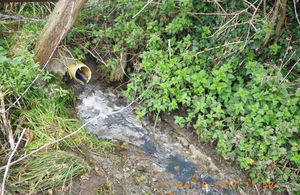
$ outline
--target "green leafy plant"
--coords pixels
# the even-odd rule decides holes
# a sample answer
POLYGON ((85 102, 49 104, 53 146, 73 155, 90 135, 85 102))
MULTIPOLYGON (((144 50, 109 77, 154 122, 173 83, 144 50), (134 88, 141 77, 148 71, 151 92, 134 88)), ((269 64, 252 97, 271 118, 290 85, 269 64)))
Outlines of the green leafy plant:
POLYGON ((70 41, 82 40, 87 41, 92 40, 88 47, 97 48, 102 57, 109 62, 112 68, 118 63, 120 52, 127 52, 130 57, 127 63, 133 66, 137 74, 132 74, 125 94, 130 101, 138 96, 137 117, 143 117, 147 112, 155 113, 154 121, 162 113, 181 113, 175 116, 175 121, 182 126, 192 126, 201 141, 211 142, 215 144, 219 153, 231 160, 238 162, 242 168, 246 169, 252 181, 275 181, 277 189, 282 190, 295 191, 299 190, 299 145, 299 115, 299 90, 294 86, 299 86, 299 65, 296 64, 300 49, 298 40, 300 35, 296 29, 297 25, 292 2, 288 2, 286 14, 289 22, 276 42, 274 37, 267 37, 273 34, 275 25, 268 16, 264 14, 264 8, 270 11, 277 1, 270 1, 263 6, 260 2, 251 2, 257 7, 257 11, 250 10, 252 6, 241 1, 223 1, 216 5, 210 2, 189 0, 181 1, 168 0, 150 3, 142 12, 135 16, 145 5, 145 1, 128 0, 124 1, 111 1, 95 4, 82 12, 81 16, 69 38, 70 41), (93 27, 92 33, 88 32, 93 27))
MULTIPOLYGON (((35 40, 42 27, 40 23, 25 23, 20 25, 20 31, 17 33, 6 34, 0 42, 0 89, 4 96, 5 107, 6 109, 30 86, 29 90, 19 100, 6 114, 15 140, 17 140, 21 131, 26 128, 26 132, 16 153, 13 160, 18 159, 21 155, 29 153, 47 144, 63 137, 71 133, 80 127, 80 122, 72 117, 72 109, 76 99, 73 89, 62 87, 63 82, 61 77, 51 74, 45 70, 41 72, 39 64, 35 63, 33 59, 34 57, 33 44, 35 44, 35 40), (39 76, 35 83, 31 86, 33 79, 39 76)), ((72 183, 72 177, 80 175, 89 170, 86 162, 89 162, 85 150, 88 150, 103 154, 111 153, 114 149, 114 144, 109 141, 100 141, 89 135, 83 130, 74 135, 70 138, 50 146, 45 150, 38 152, 31 156, 26 160, 19 163, 9 170, 5 189, 7 193, 36 193, 54 188, 63 188, 72 183), (74 150, 74 154, 69 152, 74 150)), ((2 126, 2 119, 0 125, 0 150, 1 166, 4 166, 8 159, 11 150, 7 142, 6 127, 2 126)), ((5 172, 0 171, 1 181, 5 172)), ((1 36, 4 32, 0 31, 1 36)))

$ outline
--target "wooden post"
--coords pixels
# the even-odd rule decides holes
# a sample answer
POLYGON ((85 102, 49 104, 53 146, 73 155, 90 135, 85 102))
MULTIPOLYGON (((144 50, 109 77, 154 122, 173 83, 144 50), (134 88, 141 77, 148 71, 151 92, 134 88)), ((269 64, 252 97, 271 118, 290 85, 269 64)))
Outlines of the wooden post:
POLYGON ((36 50, 35 61, 40 63, 41 68, 45 64, 50 57, 52 52, 56 45, 58 45, 61 40, 65 37, 72 27, 83 6, 87 0, 63 0, 59 0, 54 9, 51 15, 39 36, 36 46, 36 50), (73 1, 74 1, 73 13, 70 20, 71 10, 73 1), (61 38, 62 33, 65 35, 61 38))

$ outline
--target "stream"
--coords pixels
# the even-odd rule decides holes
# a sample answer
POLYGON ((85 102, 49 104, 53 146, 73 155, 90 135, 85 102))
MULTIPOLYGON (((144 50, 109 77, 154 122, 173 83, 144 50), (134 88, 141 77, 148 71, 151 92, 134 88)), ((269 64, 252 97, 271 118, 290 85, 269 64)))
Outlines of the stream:
MULTIPOLYGON (((170 191, 176 194, 235 194, 234 192, 225 187, 220 187, 216 188, 215 183, 222 182, 217 178, 206 174, 201 171, 201 167, 207 166, 200 161, 187 159, 187 153, 186 148, 188 145, 177 141, 173 142, 168 133, 160 127, 155 128, 145 119, 137 119, 133 111, 133 106, 125 107, 129 104, 125 99, 119 98, 114 94, 112 88, 102 88, 98 85, 94 84, 89 84, 83 87, 77 86, 81 88, 80 93, 78 97, 76 110, 80 119, 84 123, 96 117, 98 118, 88 124, 86 128, 88 133, 93 134, 100 139, 106 139, 124 142, 143 151, 146 158, 144 162, 150 170, 160 173, 165 173, 166 177, 159 177, 154 180, 162 180, 158 182, 170 182, 174 185, 170 191), (188 188, 184 187, 187 181, 189 185, 188 188)), ((135 158, 135 155, 141 155, 141 153, 135 152, 128 154, 135 158)), ((138 187, 135 194, 142 194, 146 192, 139 191, 138 187)), ((137 163, 143 163, 142 160, 137 163)), ((150 189, 152 188, 150 184, 150 189)), ((134 192, 129 192, 133 194, 134 192)))

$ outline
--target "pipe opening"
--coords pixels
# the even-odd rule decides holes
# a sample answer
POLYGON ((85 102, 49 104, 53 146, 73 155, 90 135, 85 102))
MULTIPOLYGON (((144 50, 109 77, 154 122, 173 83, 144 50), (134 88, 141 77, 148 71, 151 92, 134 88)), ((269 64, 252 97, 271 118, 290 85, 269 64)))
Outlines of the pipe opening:
POLYGON ((75 77, 76 75, 76 79, 81 80, 84 85, 87 84, 88 78, 87 79, 88 72, 87 68, 83 67, 81 69, 83 70, 78 69, 76 72, 75 77))
POLYGON ((91 72, 89 68, 81 62, 79 62, 75 65, 76 64, 71 64, 69 67, 68 71, 70 76, 77 82, 83 85, 87 84, 91 78, 91 72))

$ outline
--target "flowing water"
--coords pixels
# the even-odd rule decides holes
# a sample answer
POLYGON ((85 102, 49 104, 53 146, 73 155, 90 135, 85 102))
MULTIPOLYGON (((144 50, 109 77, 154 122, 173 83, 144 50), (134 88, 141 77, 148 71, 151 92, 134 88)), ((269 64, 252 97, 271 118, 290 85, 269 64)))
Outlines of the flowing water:
POLYGON ((78 97, 77 110, 79 119, 80 118, 84 123, 96 117, 98 117, 86 126, 88 133, 95 134, 99 139, 120 140, 141 149, 155 162, 156 166, 151 165, 154 171, 161 172, 166 172, 173 178, 168 178, 178 185, 176 194, 233 194, 235 193, 226 188, 215 188, 215 182, 220 181, 217 179, 200 171, 200 167, 206 167, 201 162, 186 160, 186 150, 180 142, 172 142, 169 134, 158 128, 153 128, 146 119, 141 120, 136 118, 131 106, 125 107, 129 104, 124 99, 120 99, 108 88, 104 89, 95 84, 87 84, 81 91, 78 97), (187 182, 194 185, 188 187, 192 189, 186 189, 180 184, 184 185, 187 182), (203 186, 205 181, 207 183, 206 187, 203 186))

